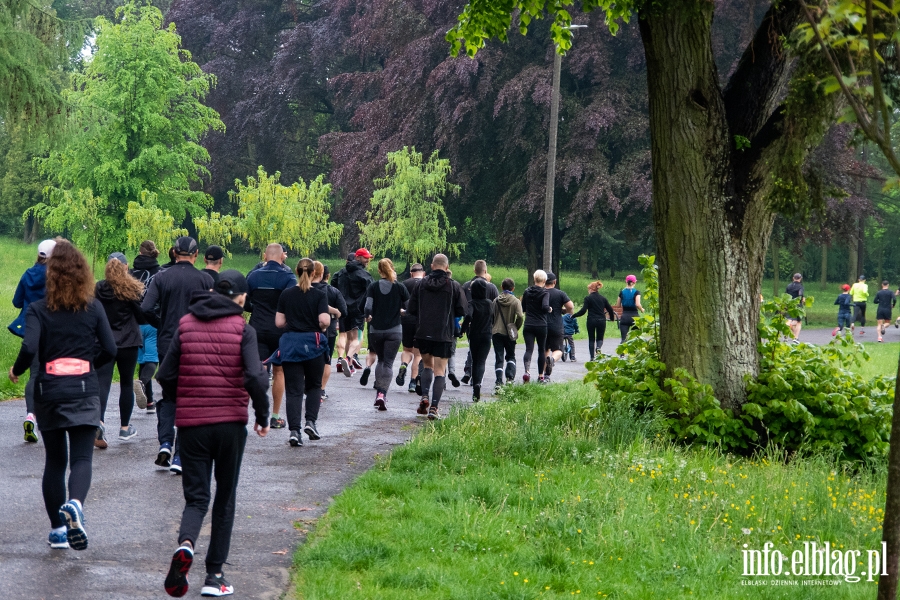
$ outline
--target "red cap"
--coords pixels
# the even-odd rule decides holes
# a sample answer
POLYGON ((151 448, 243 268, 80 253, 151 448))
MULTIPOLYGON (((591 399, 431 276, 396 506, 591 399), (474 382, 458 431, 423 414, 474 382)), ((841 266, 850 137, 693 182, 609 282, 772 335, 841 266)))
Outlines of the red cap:
POLYGON ((361 257, 369 259, 374 258, 374 254, 373 256, 366 248, 361 248, 356 251, 355 256, 357 257, 361 257))
POLYGON ((844 291, 849 291, 851 288, 851 286, 847 284, 843 284, 841 289, 844 291))

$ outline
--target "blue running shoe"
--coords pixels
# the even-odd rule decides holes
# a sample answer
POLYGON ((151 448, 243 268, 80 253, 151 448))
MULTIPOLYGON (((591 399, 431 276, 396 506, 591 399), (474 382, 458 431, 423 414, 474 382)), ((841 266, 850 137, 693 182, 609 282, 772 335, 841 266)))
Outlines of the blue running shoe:
POLYGON ((191 547, 187 545, 182 545, 177 549, 172 558, 169 570, 164 583, 165 590, 170 596, 177 597, 181 597, 185 595, 189 588, 188 577, 188 573, 191 567, 193 559, 193 551, 191 547))
POLYGON ((67 536, 67 532, 59 532, 52 530, 49 535, 48 543, 52 549, 68 549, 69 545, 67 536))
POLYGON ((81 508, 79 504, 73 501, 69 501, 61 506, 59 510, 60 518, 65 522, 67 530, 67 538, 70 547, 75 550, 83 550, 87 548, 88 544, 88 538, 84 526, 84 516, 81 508))
POLYGON ((172 454, 172 444, 168 442, 165 442, 160 445, 158 453, 154 463, 158 466, 166 468, 170 467, 172 454))
POLYGON ((180 457, 177 453, 172 459, 171 464, 169 470, 177 475, 181 475, 182 471, 182 467, 180 457))

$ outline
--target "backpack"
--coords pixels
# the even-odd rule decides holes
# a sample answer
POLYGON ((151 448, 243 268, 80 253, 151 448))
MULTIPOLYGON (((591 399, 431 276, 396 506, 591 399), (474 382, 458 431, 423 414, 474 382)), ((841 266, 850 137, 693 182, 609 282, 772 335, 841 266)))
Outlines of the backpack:
POLYGON ((144 286, 144 290, 140 297, 142 301, 150 285, 156 274, 161 273, 161 269, 156 272, 158 273, 151 274, 146 270, 141 270, 139 275, 135 276, 134 270, 132 270, 131 274, 137 281, 141 282, 144 286))

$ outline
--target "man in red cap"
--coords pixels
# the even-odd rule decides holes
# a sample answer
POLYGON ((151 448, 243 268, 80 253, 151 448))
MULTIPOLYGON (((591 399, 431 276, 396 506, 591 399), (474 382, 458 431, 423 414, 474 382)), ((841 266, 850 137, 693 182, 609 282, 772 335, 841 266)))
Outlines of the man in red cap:
POLYGON ((339 319, 340 335, 344 344, 338 344, 338 370, 342 371, 349 378, 357 368, 361 368, 360 364, 350 364, 349 359, 359 352, 360 344, 357 332, 362 328, 364 321, 364 305, 368 286, 374 281, 366 269, 370 261, 374 256, 365 248, 359 248, 353 256, 348 258, 345 268, 336 273, 332 279, 331 284, 339 290, 346 301, 348 313, 339 319), (343 346, 344 354, 339 354, 343 346))

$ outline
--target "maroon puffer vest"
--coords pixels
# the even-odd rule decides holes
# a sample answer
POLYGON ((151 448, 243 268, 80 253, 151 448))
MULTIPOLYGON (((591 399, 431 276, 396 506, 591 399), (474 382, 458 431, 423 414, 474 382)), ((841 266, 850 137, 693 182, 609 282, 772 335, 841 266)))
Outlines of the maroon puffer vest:
POLYGON ((241 350, 241 343, 245 322, 239 314, 203 322, 190 313, 180 319, 179 332, 181 351, 178 381, 176 412, 176 427, 187 427, 232 422, 248 423, 249 395, 244 386, 244 368, 241 350))

